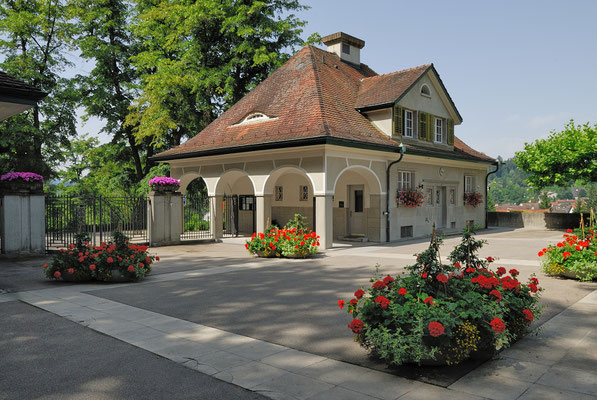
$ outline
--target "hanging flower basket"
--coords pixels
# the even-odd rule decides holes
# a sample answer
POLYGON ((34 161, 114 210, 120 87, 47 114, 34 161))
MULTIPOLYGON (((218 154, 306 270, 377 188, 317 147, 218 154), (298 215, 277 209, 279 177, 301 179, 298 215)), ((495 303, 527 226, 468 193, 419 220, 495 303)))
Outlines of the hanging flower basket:
POLYGON ((0 190, 5 193, 21 193, 26 194, 39 193, 43 193, 43 177, 35 173, 27 172, 10 172, 1 176, 0 177, 0 190))
POLYGON ((476 207, 481 204, 482 204, 482 196, 481 194, 476 192, 471 192, 473 193, 464 193, 464 204, 469 206, 476 207))
POLYGON ((398 206, 403 206, 411 208, 415 208, 421 206, 424 201, 424 196, 421 190, 415 189, 411 189, 403 191, 398 191, 396 201, 398 206))
POLYGON ((169 177, 154 177, 149 181, 149 185, 152 191, 159 192, 169 193, 173 193, 177 191, 180 187, 180 181, 176 179, 169 177))

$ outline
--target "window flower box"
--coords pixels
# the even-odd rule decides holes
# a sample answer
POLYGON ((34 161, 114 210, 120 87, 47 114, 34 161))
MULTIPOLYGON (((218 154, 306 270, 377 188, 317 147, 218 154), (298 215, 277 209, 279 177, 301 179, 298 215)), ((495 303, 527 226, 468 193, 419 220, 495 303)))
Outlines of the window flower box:
POLYGON ((176 179, 169 177, 154 177, 149 181, 149 185, 152 191, 157 192, 169 193, 173 193, 177 191, 180 187, 180 181, 176 179))
POLYGON ((469 193, 464 193, 464 204, 467 205, 472 206, 473 208, 478 206, 478 205, 482 204, 482 196, 480 193, 476 192, 473 192, 469 193))
POLYGON ((20 193, 24 194, 43 193, 43 177, 35 173, 27 172, 10 172, 0 176, 0 187, 2 192, 7 193, 20 193))
POLYGON ((398 191, 397 194, 396 201, 398 206, 402 206, 411 208, 415 208, 421 206, 424 201, 424 196, 421 190, 415 189, 410 189, 408 190, 398 191))

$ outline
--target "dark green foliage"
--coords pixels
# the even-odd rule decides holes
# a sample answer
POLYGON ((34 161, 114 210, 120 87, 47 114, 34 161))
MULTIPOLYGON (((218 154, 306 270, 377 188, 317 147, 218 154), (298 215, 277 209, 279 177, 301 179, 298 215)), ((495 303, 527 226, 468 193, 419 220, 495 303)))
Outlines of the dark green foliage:
POLYGON ((487 242, 486 240, 476 239, 474 235, 476 234, 475 227, 471 227, 464 229, 461 239, 461 242, 453 249, 448 257, 452 264, 459 263, 467 268, 470 267, 477 268, 479 267, 484 268, 488 267, 489 263, 487 260, 479 257, 478 252, 487 242))

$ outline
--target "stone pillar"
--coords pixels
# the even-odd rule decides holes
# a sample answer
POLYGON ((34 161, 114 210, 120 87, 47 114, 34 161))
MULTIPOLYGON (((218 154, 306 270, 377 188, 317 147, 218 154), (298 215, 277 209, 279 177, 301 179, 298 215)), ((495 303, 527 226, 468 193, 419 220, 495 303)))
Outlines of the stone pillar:
POLYGON ((180 244, 180 238, 183 231, 183 217, 182 213, 183 207, 181 193, 150 192, 148 196, 148 227, 149 241, 151 246, 158 246, 180 244))
POLYGON ((29 194, 7 193, 3 195, 2 204, 2 214, 0 218, 2 226, 2 249, 3 253, 16 255, 21 254, 41 254, 45 253, 45 197, 43 193, 29 194))
POLYGON ((223 195, 218 195, 209 197, 210 211, 210 229, 212 237, 215 241, 219 241, 223 236, 223 195))
POLYGON ((271 222, 271 203, 272 195, 263 195, 261 196, 256 196, 256 232, 263 233, 271 222))
POLYGON ((325 249, 332 248, 333 242, 333 195, 316 195, 316 225, 317 233, 320 237, 320 248, 325 249))

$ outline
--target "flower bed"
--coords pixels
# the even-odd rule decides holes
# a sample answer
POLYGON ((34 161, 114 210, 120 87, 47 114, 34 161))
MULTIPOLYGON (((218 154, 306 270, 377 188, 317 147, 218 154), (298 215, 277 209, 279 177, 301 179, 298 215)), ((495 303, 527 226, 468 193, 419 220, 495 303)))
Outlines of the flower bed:
POLYGON ((493 258, 479 259, 475 253, 485 242, 474 239, 472 231, 465 231, 461 244, 455 247, 449 257, 450 265, 442 264, 439 257, 440 239, 433 239, 429 249, 417 255, 417 262, 408 268, 409 274, 405 276, 381 276, 378 269, 370 287, 358 289, 347 304, 343 299, 338 304, 342 308, 346 305, 353 318, 348 327, 355 335, 355 340, 391 365, 414 363, 429 365, 450 365, 457 364, 476 354, 492 354, 506 347, 527 333, 534 318, 540 316, 540 308, 537 304, 539 291, 538 281, 533 275, 527 283, 518 282, 518 270, 512 269, 508 272, 502 267, 492 270, 488 268, 493 258))
POLYGON ((180 181, 174 178, 168 177, 153 177, 148 183, 153 191, 162 192, 174 192, 178 190, 180 186, 180 181))
POLYGON ((114 241, 103 243, 99 246, 92 246, 89 241, 89 234, 78 234, 76 244, 71 244, 66 248, 60 249, 59 253, 55 255, 50 263, 43 266, 44 272, 49 279, 77 282, 93 280, 104 281, 134 281, 142 279, 151 272, 152 264, 155 260, 159 261, 159 257, 148 254, 146 246, 130 244, 128 238, 120 232, 113 232, 114 241))
POLYGON ((482 196, 481 194, 476 192, 471 192, 473 193, 464 193, 464 204, 469 206, 476 207, 481 204, 482 204, 482 196))
POLYGON ((407 207, 414 208, 418 207, 422 205, 424 201, 424 196, 421 190, 415 189, 410 189, 403 191, 398 191, 396 201, 398 206, 403 206, 407 207))
POLYGON ((597 279, 597 241, 594 230, 584 227, 575 230, 569 229, 563 236, 563 240, 555 245, 551 245, 539 251, 538 255, 541 259, 542 269, 546 274, 554 276, 562 276, 576 278, 586 281, 597 279))
POLYGON ((251 239, 246 241, 245 247, 250 253, 258 256, 267 258, 272 257, 305 258, 317 253, 320 244, 318 235, 306 228, 303 221, 305 219, 300 214, 296 214, 293 220, 290 220, 282 230, 272 225, 265 233, 253 233, 251 239))

